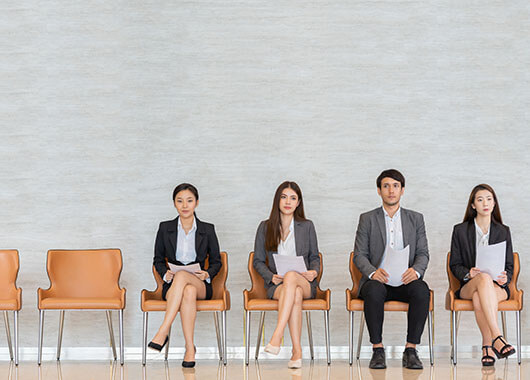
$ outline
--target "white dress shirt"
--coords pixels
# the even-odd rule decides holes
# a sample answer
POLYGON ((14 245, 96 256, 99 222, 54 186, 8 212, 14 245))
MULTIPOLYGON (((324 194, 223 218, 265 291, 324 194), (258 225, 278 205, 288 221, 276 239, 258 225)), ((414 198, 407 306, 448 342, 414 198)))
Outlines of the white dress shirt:
MULTIPOLYGON (((193 226, 187 234, 186 233, 182 226, 181 220, 182 219, 178 218, 178 230, 177 234, 176 255, 176 260, 186 265, 196 260, 195 238, 197 227, 195 218, 194 217, 193 226)), ((165 274, 163 280, 168 283, 171 282, 166 279, 166 275, 165 274)))
POLYGON ((488 246, 489 244, 489 238, 490 228, 488 225, 488 230, 486 234, 483 233, 481 227, 477 224, 476 219, 474 221, 476 229, 476 248, 478 249, 479 246, 488 246))
POLYGON ((291 221, 289 228, 289 233, 285 241, 280 240, 277 251, 279 255, 294 256, 296 256, 295 233, 294 235, 294 217, 291 221))

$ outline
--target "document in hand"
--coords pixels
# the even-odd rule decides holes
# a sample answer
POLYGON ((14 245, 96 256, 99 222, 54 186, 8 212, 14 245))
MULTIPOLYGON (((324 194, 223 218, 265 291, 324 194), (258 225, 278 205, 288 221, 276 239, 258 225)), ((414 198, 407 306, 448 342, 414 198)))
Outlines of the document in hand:
POLYGON ((487 273, 491 276, 493 280, 496 280, 499 275, 505 270, 506 242, 507 241, 487 246, 479 246, 477 249, 476 262, 475 266, 483 272, 487 273))
POLYGON ((170 263, 168 263, 171 272, 175 273, 179 271, 186 271, 191 273, 194 274, 198 271, 202 270, 201 269, 200 265, 197 263, 189 265, 177 265, 170 263))
POLYGON ((294 271, 300 273, 307 272, 307 268, 304 260, 302 256, 290 256, 275 254, 273 254, 273 259, 274 259, 278 275, 283 276, 290 271, 294 271))
POLYGON ((400 250, 395 250, 392 248, 387 246, 385 254, 385 259, 381 266, 389 275, 387 285, 395 287, 399 286, 403 284, 401 278, 404 272, 408 269, 409 257, 409 253, 410 247, 407 245, 404 249, 400 250))

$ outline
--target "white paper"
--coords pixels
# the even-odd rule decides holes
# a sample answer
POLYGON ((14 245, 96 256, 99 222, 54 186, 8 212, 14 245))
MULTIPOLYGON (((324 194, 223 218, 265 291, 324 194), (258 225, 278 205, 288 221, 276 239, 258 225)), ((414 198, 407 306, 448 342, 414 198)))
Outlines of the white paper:
POLYGON ((389 247, 386 248, 385 257, 383 262, 380 267, 386 271, 389 276, 386 284, 390 286, 397 287, 403 284, 401 279, 404 272, 408 269, 409 257, 409 253, 410 247, 407 245, 404 249, 400 250, 394 250, 393 248, 389 247))
POLYGON ((199 271, 201 271, 201 267, 200 267, 199 263, 197 263, 189 265, 177 265, 170 263, 168 263, 171 272, 175 273, 179 271, 186 271, 191 273, 194 274, 199 271))
POLYGON ((307 272, 307 268, 304 261, 303 256, 290 256, 275 254, 273 254, 273 258, 275 262, 277 273, 278 275, 283 276, 290 271, 294 271, 300 273, 307 272))
POLYGON ((482 272, 487 273, 491 276, 493 280, 496 280, 499 275, 505 270, 506 241, 503 242, 486 246, 479 246, 477 249, 476 262, 475 267, 479 268, 482 272))

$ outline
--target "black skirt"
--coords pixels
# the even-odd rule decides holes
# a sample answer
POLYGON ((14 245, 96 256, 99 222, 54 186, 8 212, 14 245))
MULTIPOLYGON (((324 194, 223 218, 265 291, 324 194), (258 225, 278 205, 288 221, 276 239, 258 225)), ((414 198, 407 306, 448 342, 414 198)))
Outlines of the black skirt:
MULTIPOLYGON (((206 289, 206 296, 205 300, 210 300, 212 297, 213 290, 212 289, 211 283, 209 283, 205 281, 203 281, 205 285, 206 289)), ((165 282, 163 283, 162 296, 163 300, 167 300, 166 297, 168 291, 171 286, 172 282, 172 281, 169 283, 165 282)))
MULTIPOLYGON (((507 295, 507 299, 505 300, 509 300, 510 298, 510 291, 507 283, 505 286, 503 286, 499 285, 496 281, 493 281, 495 285, 496 285, 502 289, 506 291, 507 295)), ((461 299, 460 293, 461 287, 455 292, 455 296, 457 299, 461 299)))

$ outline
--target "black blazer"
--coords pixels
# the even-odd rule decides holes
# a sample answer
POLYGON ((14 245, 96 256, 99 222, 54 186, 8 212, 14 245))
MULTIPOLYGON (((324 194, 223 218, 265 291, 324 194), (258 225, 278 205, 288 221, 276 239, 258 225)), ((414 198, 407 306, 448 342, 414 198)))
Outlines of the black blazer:
MULTIPOLYGON (((450 268, 455 277, 459 280, 462 287, 465 283, 463 279, 465 276, 475 264, 476 260, 476 232, 474 220, 455 225, 452 236, 451 245, 450 268)), ((489 239, 488 241, 490 245, 506 241, 506 248, 505 269, 507 276, 507 283, 502 287, 507 287, 511 280, 513 273, 513 252, 510 231, 508 227, 497 222, 492 219, 490 226, 489 239)))
MULTIPOLYGON (((199 263, 202 270, 204 270, 206 257, 209 261, 209 266, 207 270, 209 276, 212 280, 219 271, 221 267, 220 251, 218 241, 213 224, 203 222, 195 217, 197 228, 195 238, 195 248, 197 255, 196 260, 192 263, 199 263)), ((178 228, 178 217, 172 220, 161 222, 157 234, 155 244, 153 264, 160 275, 163 278, 168 269, 166 263, 166 257, 168 262, 178 265, 183 265, 176 258, 176 247, 178 228)))

